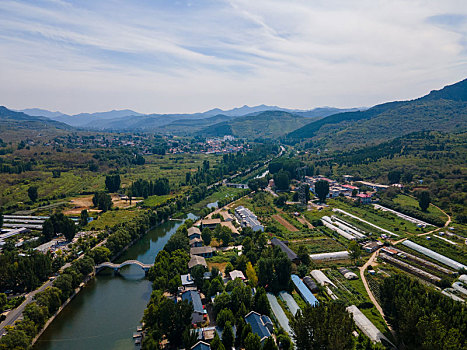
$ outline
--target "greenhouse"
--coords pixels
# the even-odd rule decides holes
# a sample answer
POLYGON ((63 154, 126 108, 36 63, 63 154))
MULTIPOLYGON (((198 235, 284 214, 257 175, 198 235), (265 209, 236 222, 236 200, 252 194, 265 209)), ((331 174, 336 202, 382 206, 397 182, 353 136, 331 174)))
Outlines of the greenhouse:
POLYGON ((310 254, 310 258, 313 260, 344 260, 349 259, 349 255, 348 251, 341 251, 337 252, 321 253, 314 254, 310 254))
POLYGON ((408 240, 405 241, 401 243, 411 249, 412 249, 425 255, 442 263, 447 266, 454 268, 457 270, 463 269, 467 269, 467 266, 464 265, 454 260, 444 256, 427 248, 408 240))
POLYGON ((346 310, 353 315, 353 318, 357 326, 365 335, 369 337, 372 342, 380 342, 383 340, 388 343, 390 343, 389 341, 382 333, 355 305, 350 305, 346 310))
POLYGON ((300 295, 309 305, 314 306, 318 304, 318 300, 316 298, 297 275, 292 274, 291 277, 292 281, 294 284, 297 290, 300 295))
POLYGON ((322 271, 318 270, 312 270, 311 273, 312 277, 322 286, 331 285, 335 287, 336 287, 334 284, 322 271))

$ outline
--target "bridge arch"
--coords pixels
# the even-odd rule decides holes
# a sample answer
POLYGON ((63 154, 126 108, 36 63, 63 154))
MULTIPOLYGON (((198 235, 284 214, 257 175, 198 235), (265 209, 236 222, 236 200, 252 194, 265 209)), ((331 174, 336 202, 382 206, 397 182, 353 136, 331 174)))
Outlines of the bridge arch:
POLYGON ((100 264, 95 266, 96 273, 97 272, 98 272, 102 269, 107 267, 112 269, 116 272, 120 272, 118 271, 125 266, 130 265, 136 265, 142 268, 145 273, 146 274, 147 274, 149 270, 154 264, 145 264, 137 260, 128 260, 118 264, 117 264, 110 262, 104 262, 100 264))

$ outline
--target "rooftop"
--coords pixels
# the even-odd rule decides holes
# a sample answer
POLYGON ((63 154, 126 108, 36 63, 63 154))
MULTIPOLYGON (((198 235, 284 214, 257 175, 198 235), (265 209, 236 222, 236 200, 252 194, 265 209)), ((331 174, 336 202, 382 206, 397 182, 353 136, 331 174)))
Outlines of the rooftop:
POLYGON ((297 260, 298 258, 297 254, 290 249, 284 242, 276 238, 272 238, 274 239, 271 239, 271 244, 274 246, 278 246, 287 256, 291 261, 297 260))
POLYGON ((201 265, 205 267, 207 267, 207 264, 205 258, 201 256, 196 255, 192 255, 190 260, 188 263, 188 268, 190 269, 194 267, 194 266, 201 265))
POLYGON ((245 321, 250 324, 252 328, 252 332, 256 334, 260 337, 261 341, 263 339, 271 336, 271 334, 269 330, 266 326, 260 314, 254 311, 249 312, 245 317, 245 321))
POLYGON ((205 313, 205 311, 202 304, 201 298, 198 292, 196 291, 191 290, 184 292, 182 295, 182 300, 185 300, 190 302, 193 304, 193 308, 194 312, 203 313, 205 313))

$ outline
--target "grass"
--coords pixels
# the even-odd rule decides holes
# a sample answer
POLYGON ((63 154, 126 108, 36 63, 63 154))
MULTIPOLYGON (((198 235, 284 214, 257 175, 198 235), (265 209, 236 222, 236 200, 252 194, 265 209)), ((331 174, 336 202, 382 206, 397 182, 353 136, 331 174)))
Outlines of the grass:
POLYGON ((162 195, 160 196, 154 195, 149 197, 143 201, 142 206, 147 207, 155 207, 160 205, 163 204, 170 199, 176 197, 173 195, 162 195))
POLYGON ((232 188, 224 186, 220 186, 217 191, 213 193, 201 201, 193 205, 193 210, 195 211, 199 211, 207 206, 207 204, 211 203, 216 202, 222 199, 227 198, 233 199, 236 195, 245 190, 242 189, 232 188))
MULTIPOLYGON (((392 201, 403 206, 413 207, 421 212, 419 208, 418 200, 412 197, 400 194, 396 196, 392 201)), ((446 218, 446 215, 439 209, 433 205, 430 204, 429 208, 427 209, 428 213, 432 214, 444 220, 445 222, 446 218)))
POLYGON ((124 222, 130 221, 136 217, 137 217, 139 213, 138 210, 113 210, 105 212, 101 215, 95 220, 94 220, 87 225, 87 228, 93 230, 99 230, 104 229, 107 227, 111 227, 117 224, 124 222))

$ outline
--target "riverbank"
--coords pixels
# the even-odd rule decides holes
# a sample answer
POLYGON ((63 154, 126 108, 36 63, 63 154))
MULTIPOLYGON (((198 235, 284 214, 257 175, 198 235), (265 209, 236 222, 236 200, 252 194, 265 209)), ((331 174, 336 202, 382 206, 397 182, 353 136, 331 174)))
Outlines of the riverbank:
MULTIPOLYGON (((65 308, 78 294, 88 283, 94 279, 97 273, 94 268, 94 271, 80 284, 78 288, 75 289, 73 293, 59 308, 47 321, 42 328, 38 333, 33 339, 31 345, 34 346, 37 341, 55 319, 65 308)), ((156 227, 161 225, 165 223, 165 220, 163 220, 157 224, 146 230, 145 234, 133 240, 127 245, 118 253, 109 259, 109 261, 113 262, 117 259, 123 254, 132 246, 156 227)), ((107 239, 106 239, 98 245, 105 245, 107 239)))
MULTIPOLYGON (((152 286, 151 282, 145 278, 143 270, 138 266, 131 265, 122 269, 120 274, 116 275, 110 270, 103 270, 80 291, 61 312, 43 333, 34 346, 34 350, 63 350, 104 349, 121 350, 134 348, 132 336, 135 329, 140 324, 143 313, 151 296, 152 286)), ((143 263, 153 263, 159 251, 163 249, 169 239, 183 221, 167 221, 156 226, 134 244, 116 260, 117 264, 126 260, 137 260, 143 263)), ((195 218, 191 214, 189 218, 195 218)))

